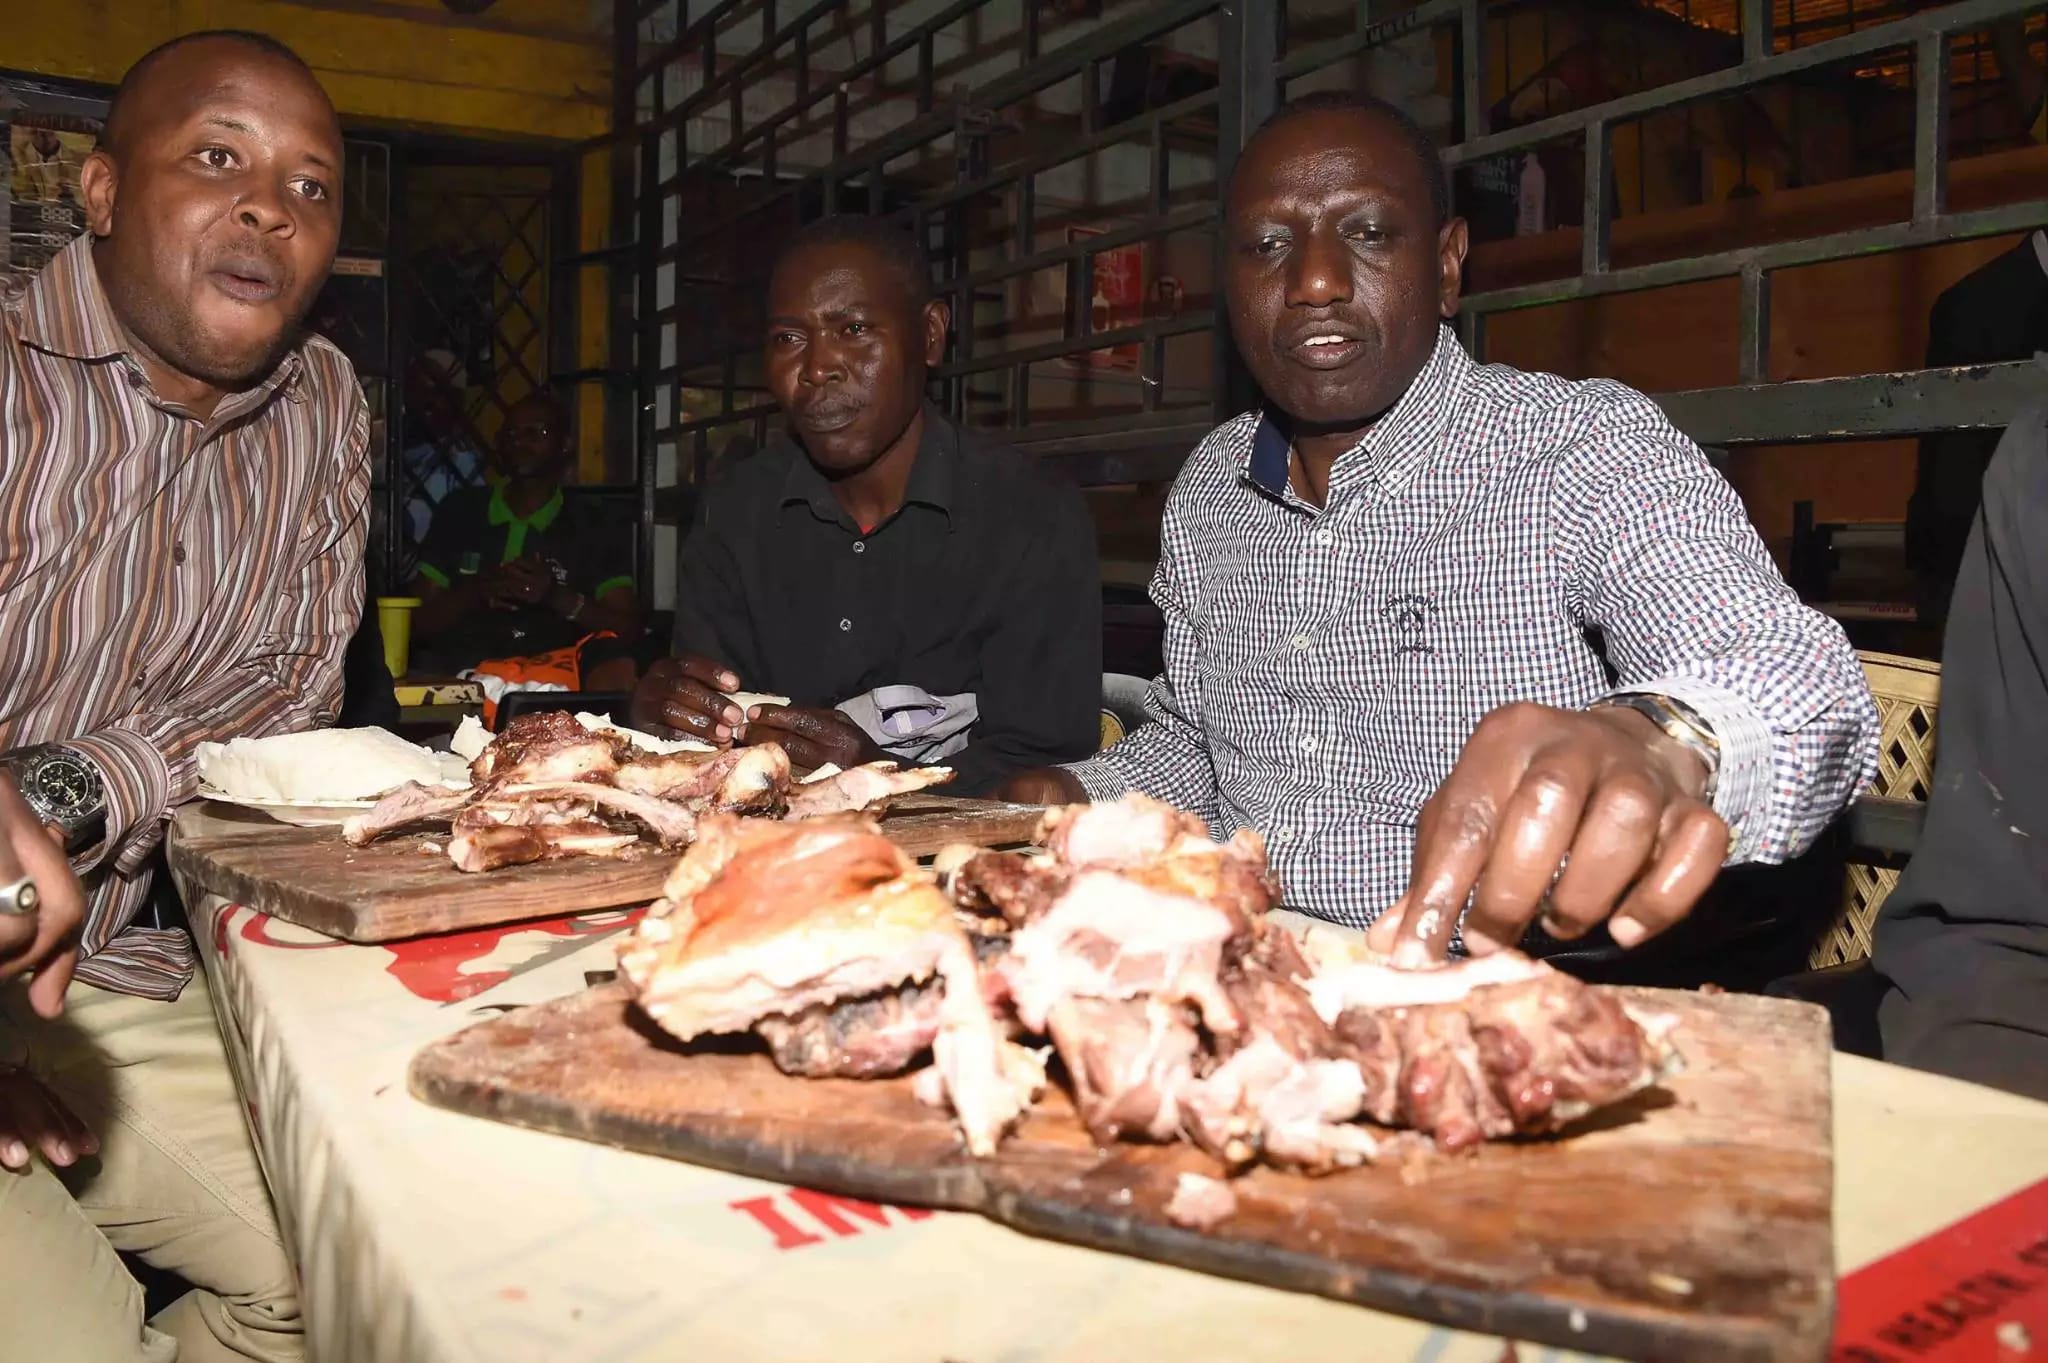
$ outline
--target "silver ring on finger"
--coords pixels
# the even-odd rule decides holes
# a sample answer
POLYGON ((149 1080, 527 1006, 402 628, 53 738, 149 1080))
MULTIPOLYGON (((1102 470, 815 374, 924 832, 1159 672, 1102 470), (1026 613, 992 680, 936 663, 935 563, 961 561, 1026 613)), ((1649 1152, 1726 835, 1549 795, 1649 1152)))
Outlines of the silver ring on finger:
POLYGON ((11 884, 0 888, 0 916, 27 917, 36 915, 40 905, 40 895, 32 877, 24 876, 11 884))

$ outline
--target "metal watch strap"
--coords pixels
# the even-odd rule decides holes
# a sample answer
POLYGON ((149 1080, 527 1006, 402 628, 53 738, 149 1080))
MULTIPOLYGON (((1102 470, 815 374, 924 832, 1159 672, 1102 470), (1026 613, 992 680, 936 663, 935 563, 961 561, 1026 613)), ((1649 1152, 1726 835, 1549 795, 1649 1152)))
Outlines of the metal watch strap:
POLYGON ((1706 779, 1700 798, 1711 804, 1717 791, 1721 752, 1719 740, 1705 720, 1689 705, 1666 695, 1650 692, 1626 692, 1603 697, 1588 708, 1624 708, 1643 715, 1670 739, 1698 756, 1706 767, 1706 779))
POLYGON ((87 755, 62 743, 42 743, 0 754, 0 763, 14 778, 24 800, 40 820, 65 831, 65 851, 70 855, 91 844, 104 829, 106 789, 105 777, 97 762, 87 755), (33 777, 52 755, 59 755, 87 769, 97 790, 97 800, 94 806, 75 815, 52 807, 43 797, 33 777))

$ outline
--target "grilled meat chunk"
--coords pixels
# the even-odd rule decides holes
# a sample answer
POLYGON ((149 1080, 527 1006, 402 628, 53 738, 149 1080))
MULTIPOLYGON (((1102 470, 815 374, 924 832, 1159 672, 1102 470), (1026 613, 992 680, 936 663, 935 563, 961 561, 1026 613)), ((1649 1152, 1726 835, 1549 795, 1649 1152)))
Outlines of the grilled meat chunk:
POLYGON ((787 817, 794 819, 823 817, 843 813, 881 813, 894 797, 952 780, 952 769, 938 766, 903 769, 894 761, 880 761, 844 770, 824 778, 796 784, 787 793, 787 817))

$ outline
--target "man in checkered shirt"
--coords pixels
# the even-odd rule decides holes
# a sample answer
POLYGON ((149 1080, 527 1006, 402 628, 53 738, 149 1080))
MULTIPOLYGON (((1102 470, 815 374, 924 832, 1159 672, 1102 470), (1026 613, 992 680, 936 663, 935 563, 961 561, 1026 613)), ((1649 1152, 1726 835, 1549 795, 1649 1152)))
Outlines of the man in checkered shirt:
POLYGON ((1520 941, 1533 922, 1555 938, 1580 938, 1601 926, 1626 949, 1682 919, 1727 861, 1781 861, 1802 851, 1875 771, 1876 714, 1856 659, 1837 624, 1802 605, 1777 572, 1732 489, 1647 398, 1623 386, 1475 365, 1443 321, 1455 315, 1467 242, 1433 146, 1397 109, 1366 98, 1320 95, 1285 108, 1246 146, 1227 192, 1224 283, 1235 338, 1269 405, 1219 426, 1187 461, 1165 511, 1153 597, 1166 618, 1165 670, 1147 699, 1151 722, 1096 759, 1017 777, 1005 794, 1047 803, 1145 792, 1205 815, 1219 832, 1250 826, 1266 836, 1291 909, 1373 932, 1375 944, 1416 965, 1444 955, 1460 923, 1471 950, 1520 941))

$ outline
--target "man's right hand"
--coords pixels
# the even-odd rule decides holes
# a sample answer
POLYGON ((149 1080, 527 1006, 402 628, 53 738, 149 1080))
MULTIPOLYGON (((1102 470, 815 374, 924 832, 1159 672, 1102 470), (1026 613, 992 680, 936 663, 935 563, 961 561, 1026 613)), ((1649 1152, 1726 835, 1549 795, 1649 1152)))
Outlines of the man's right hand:
POLYGON ((100 1144, 92 1130, 54 1093, 21 1067, 0 1064, 0 1165, 16 1171, 27 1167, 31 1149, 39 1149, 50 1163, 63 1168, 99 1152, 100 1144))
POLYGON ((733 672, 703 657, 687 655, 656 662, 637 685, 631 708, 633 724, 644 729, 666 730, 720 745, 729 744, 745 720, 743 712, 728 697, 739 689, 739 679, 733 672))
POLYGON ((1089 803, 1089 797, 1078 778, 1066 770, 1054 767, 1027 770, 1011 777, 996 790, 996 798, 1012 803, 1047 806, 1089 803))
POLYGON ((56 840, 28 807, 9 778, 0 775, 0 887, 11 885, 26 877, 34 882, 39 900, 36 913, 25 915, 0 914, 0 981, 31 970, 36 974, 27 991, 31 1006, 40 1017, 57 1017, 78 958, 78 937, 84 915, 84 894, 56 840))

